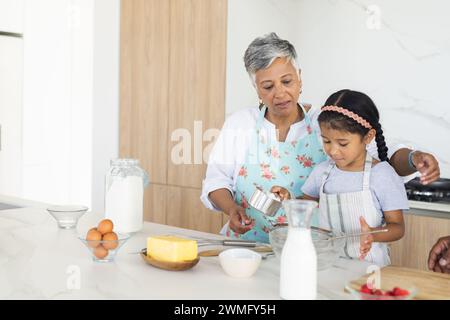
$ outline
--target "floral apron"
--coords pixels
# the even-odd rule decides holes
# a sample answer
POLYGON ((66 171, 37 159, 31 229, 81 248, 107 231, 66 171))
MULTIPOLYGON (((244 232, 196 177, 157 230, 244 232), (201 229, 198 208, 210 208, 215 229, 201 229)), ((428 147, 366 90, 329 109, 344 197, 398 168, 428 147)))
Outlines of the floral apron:
POLYGON ((292 196, 298 197, 302 195, 301 188, 315 165, 323 162, 326 158, 316 132, 312 130, 311 121, 304 108, 300 105, 304 115, 307 132, 302 138, 289 142, 270 141, 267 130, 261 129, 267 107, 265 106, 261 109, 247 154, 245 163, 241 167, 236 181, 235 202, 245 209, 247 216, 251 219, 252 229, 243 234, 236 233, 226 226, 226 235, 229 237, 268 243, 269 241, 268 234, 274 224, 286 222, 286 217, 282 207, 273 217, 269 217, 249 206, 248 201, 257 187, 269 192, 272 186, 277 185, 287 188, 292 196))

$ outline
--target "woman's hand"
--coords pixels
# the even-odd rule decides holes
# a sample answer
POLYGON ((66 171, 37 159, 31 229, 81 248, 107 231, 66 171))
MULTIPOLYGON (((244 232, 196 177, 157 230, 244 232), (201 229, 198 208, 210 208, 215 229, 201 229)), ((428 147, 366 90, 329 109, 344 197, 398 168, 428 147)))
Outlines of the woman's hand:
POLYGON ((270 191, 271 192, 275 194, 282 200, 289 200, 290 198, 290 194, 288 190, 280 186, 273 186, 270 191))
POLYGON ((236 204, 229 209, 225 212, 229 215, 229 225, 230 229, 237 233, 242 234, 243 234, 247 232, 251 229, 252 229, 254 224, 253 223, 246 214, 244 208, 236 204))
MULTIPOLYGON (((373 236, 370 234, 368 235, 364 235, 360 237, 360 260, 364 260, 364 259, 369 252, 371 248, 373 240, 373 236)), ((361 233, 373 231, 362 216, 360 217, 361 233)))
POLYGON ((450 273, 450 236, 446 236, 448 237, 443 237, 439 239, 430 251, 428 261, 428 265, 429 269, 435 272, 450 273))
POLYGON ((440 176, 440 171, 439 164, 436 158, 431 154, 419 151, 415 151, 412 155, 412 161, 416 168, 420 172, 421 176, 420 179, 421 183, 425 185, 437 180, 440 176))

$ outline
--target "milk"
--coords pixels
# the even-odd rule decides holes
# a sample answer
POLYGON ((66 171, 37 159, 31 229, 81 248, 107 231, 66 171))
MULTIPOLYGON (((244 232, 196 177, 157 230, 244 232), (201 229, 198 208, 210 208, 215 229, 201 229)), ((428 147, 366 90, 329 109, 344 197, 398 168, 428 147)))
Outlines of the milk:
POLYGON ((113 221, 114 225, 114 231, 125 233, 136 232, 142 229, 143 225, 143 201, 144 187, 142 177, 134 176, 126 176, 128 177, 120 178, 116 177, 111 180, 109 188, 107 184, 105 199, 105 216, 113 221))
POLYGON ((302 228, 296 228, 290 227, 286 241, 281 254, 280 279, 280 295, 282 299, 295 300, 311 300, 316 299, 317 293, 317 257, 314 245, 312 239, 310 229, 302 228))

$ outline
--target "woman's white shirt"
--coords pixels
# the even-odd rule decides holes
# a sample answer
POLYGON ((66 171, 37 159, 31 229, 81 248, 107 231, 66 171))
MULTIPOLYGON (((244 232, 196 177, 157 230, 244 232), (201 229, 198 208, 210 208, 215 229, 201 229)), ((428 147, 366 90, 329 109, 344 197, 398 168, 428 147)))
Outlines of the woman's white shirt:
MULTIPOLYGON (((207 208, 216 211, 221 211, 210 200, 208 196, 210 192, 224 188, 228 189, 233 195, 235 191, 235 185, 241 166, 245 163, 247 152, 250 147, 252 137, 260 111, 258 107, 251 107, 236 111, 227 118, 210 154, 205 179, 203 180, 202 193, 200 199, 207 208)), ((291 126, 285 141, 287 143, 301 138, 309 132, 304 118, 302 121, 295 123, 291 126)), ((277 131, 274 124, 264 118, 261 130, 262 134, 267 136, 267 139, 277 141, 277 131)), ((320 128, 317 119, 320 113, 320 108, 316 108, 312 107, 307 113, 311 122, 311 127, 318 134, 318 138, 321 144, 322 139, 320 135, 320 128)), ((412 148, 405 144, 397 144, 395 145, 388 145, 388 158, 398 150, 402 148, 412 148)), ((375 141, 373 141, 367 148, 370 155, 378 160, 378 153, 375 141)))

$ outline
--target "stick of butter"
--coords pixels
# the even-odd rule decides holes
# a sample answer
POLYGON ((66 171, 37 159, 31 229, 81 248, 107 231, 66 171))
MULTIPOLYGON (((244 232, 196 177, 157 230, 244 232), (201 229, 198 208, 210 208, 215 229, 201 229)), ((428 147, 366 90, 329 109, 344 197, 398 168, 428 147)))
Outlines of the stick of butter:
POLYGON ((154 237, 149 237, 147 240, 147 255, 157 260, 164 261, 177 262, 184 261, 188 261, 196 259, 198 252, 197 241, 193 240, 180 238, 173 236, 156 236, 154 237))

